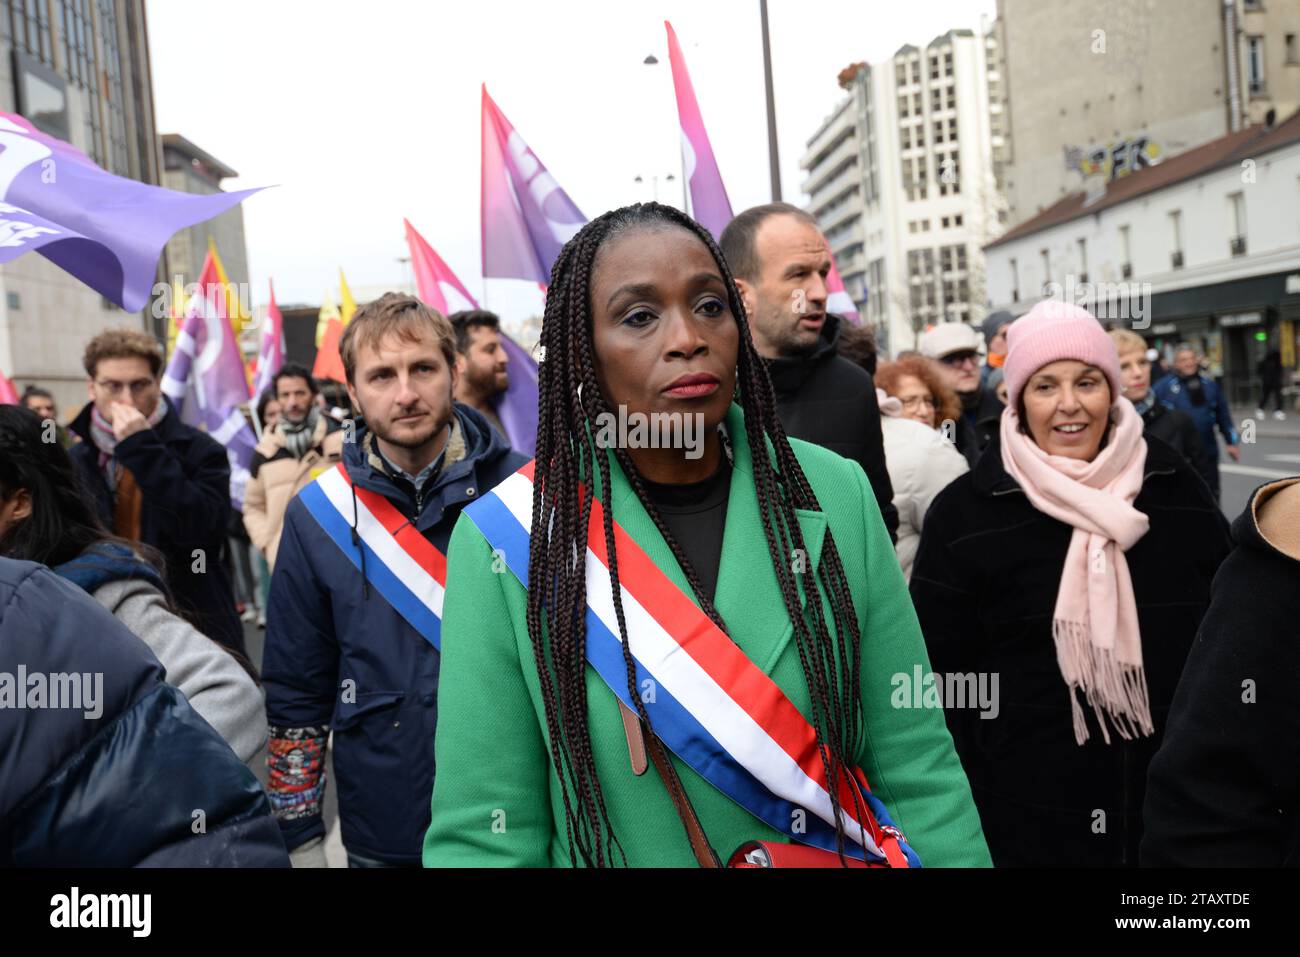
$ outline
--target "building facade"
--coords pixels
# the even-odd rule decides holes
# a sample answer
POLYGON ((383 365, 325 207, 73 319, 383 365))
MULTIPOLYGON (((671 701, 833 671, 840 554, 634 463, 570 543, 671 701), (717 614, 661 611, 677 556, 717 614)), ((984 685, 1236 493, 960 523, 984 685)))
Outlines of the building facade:
POLYGON ((1176 343, 1188 342, 1199 348, 1234 404, 1253 405, 1259 386, 1257 363, 1270 349, 1278 349, 1287 370, 1295 370, 1300 319, 1300 115, 1299 111, 1277 126, 1250 126, 1137 172, 1113 184, 1099 200, 1079 191, 1001 237, 986 248, 989 288, 994 307, 1021 314, 1048 294, 1087 306, 1106 323, 1135 330, 1169 358, 1176 343))
MULTIPOLYGON (((209 238, 215 243, 230 283, 247 286, 249 274, 242 203, 217 217, 176 233, 166 245, 166 261, 171 274, 168 278, 174 282, 178 276, 183 284, 198 281, 207 254, 209 238)), ((238 173, 182 136, 175 134, 163 134, 162 139, 163 167, 163 186, 176 191, 205 195, 223 192, 221 184, 224 179, 237 177, 238 173)))
MULTIPOLYGON (((155 185, 160 184, 161 159, 155 126, 144 0, 0 0, 0 110, 23 115, 45 132, 72 143, 108 171, 155 185)), ((80 362, 85 341, 104 328, 115 326, 145 327, 157 333, 160 327, 145 313, 127 313, 37 254, 29 254, 0 267, 0 366, 19 387, 38 383, 54 393, 62 411, 70 412, 86 400, 85 375, 80 362)))
POLYGON ((1087 5, 1061 0, 998 0, 998 22, 1009 123, 1006 187, 1010 224, 1024 222, 1096 178, 1109 181, 1252 124, 1290 116, 1300 105, 1300 0, 1107 0, 1087 5))
POLYGON ((848 94, 808 142, 802 162, 809 211, 816 217, 830 244, 847 289, 874 330, 883 353, 913 349, 926 326, 943 321, 978 322, 986 306, 982 246, 999 233, 1004 212, 993 161, 993 126, 989 92, 991 44, 996 53, 996 32, 954 30, 932 40, 924 50, 908 44, 881 65, 854 64, 840 76, 848 94))

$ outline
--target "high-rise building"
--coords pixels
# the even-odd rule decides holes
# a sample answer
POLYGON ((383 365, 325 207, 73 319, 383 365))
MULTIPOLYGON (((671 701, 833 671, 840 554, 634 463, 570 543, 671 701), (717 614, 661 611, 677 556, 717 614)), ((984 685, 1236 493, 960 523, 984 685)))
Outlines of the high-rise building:
POLYGON ((1106 0, 1086 5, 1059 0, 998 0, 998 26, 1003 56, 1003 91, 1008 100, 1010 149, 1006 189, 1011 224, 1022 223, 1087 184, 1099 192, 1107 182, 1250 125, 1263 123, 1271 111, 1278 122, 1300 106, 1300 0, 1106 0))
POLYGON ((877 65, 855 64, 840 75, 848 94, 808 142, 802 165, 807 173, 803 188, 810 198, 808 209, 817 218, 829 242, 850 295, 876 333, 881 349, 891 353, 913 348, 925 326, 942 321, 978 322, 986 307, 982 247, 1000 232, 1002 205, 994 165, 990 78, 989 44, 996 50, 997 37, 994 31, 952 30, 932 40, 925 49, 906 44, 889 60, 877 65))
MULTIPOLYGON (((0 110, 21 114, 45 132, 72 143, 110 172, 156 185, 160 182, 161 160, 155 126, 144 0, 0 0, 0 110)), ((62 410, 70 411, 85 400, 84 372, 79 364, 85 342, 104 328, 124 325, 159 330, 146 313, 127 313, 34 252, 0 267, 0 366, 19 387, 38 382, 53 391, 62 410)))
MULTIPOLYGON (((167 265, 173 274, 167 278, 172 281, 179 275, 185 283, 195 282, 201 273, 210 238, 215 242, 228 278, 232 284, 248 284, 249 277, 242 205, 237 205, 219 216, 177 232, 166 246, 167 265)), ((238 176, 237 172, 182 136, 175 134, 163 134, 162 141, 164 169, 162 185, 176 191, 206 195, 222 192, 222 180, 238 176)))

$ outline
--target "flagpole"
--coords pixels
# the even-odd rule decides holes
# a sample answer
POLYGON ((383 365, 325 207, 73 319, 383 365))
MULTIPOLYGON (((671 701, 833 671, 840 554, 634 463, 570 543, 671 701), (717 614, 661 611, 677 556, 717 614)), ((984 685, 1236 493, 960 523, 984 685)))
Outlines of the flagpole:
POLYGON ((780 178, 774 96, 767 0, 760 0, 760 10, 766 102, 770 173, 772 202, 778 202, 782 200, 780 178))

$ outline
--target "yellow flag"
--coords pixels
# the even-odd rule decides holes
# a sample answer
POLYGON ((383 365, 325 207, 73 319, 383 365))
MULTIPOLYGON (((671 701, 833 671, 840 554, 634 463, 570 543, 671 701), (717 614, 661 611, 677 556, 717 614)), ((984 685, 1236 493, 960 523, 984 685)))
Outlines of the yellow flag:
POLYGON ((237 343, 241 332, 252 320, 240 299, 237 291, 230 283, 217 249, 214 239, 209 235, 208 242, 208 247, 213 260, 218 280, 225 296, 227 312, 237 343))
POLYGON ((318 349, 321 345, 330 321, 342 319, 338 306, 335 303, 332 294, 328 293, 318 315, 318 323, 316 329, 316 345, 318 349))
POLYGON ((340 267, 341 308, 340 317, 345 328, 349 323, 357 310, 357 305, 348 286, 343 270, 340 267))

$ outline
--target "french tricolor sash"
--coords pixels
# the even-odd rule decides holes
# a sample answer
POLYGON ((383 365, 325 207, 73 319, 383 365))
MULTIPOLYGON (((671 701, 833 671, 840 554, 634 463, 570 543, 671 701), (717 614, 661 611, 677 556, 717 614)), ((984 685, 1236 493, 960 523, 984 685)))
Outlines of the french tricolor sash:
POLYGON ((315 521, 346 557, 415 630, 440 651, 440 633, 446 578, 446 557, 390 502, 377 492, 354 486, 342 461, 305 487, 298 495, 315 521), (353 536, 354 495, 355 499, 355 540, 353 536))
MULTIPOLYGON (((620 525, 614 525, 622 603, 639 689, 654 688, 653 704, 649 704, 654 732, 681 760, 747 811, 794 841, 832 851, 836 849, 832 802, 813 727, 778 686, 677 587, 620 525)), ((593 499, 586 552, 587 660, 614 693, 635 712, 629 689, 612 594, 600 501, 593 499)), ((534 470, 531 462, 464 511, 517 578, 527 587, 534 470)), ((859 797, 856 805, 848 782, 840 781, 839 799, 849 838, 848 852, 856 857, 897 867, 919 867, 921 863, 893 824, 882 802, 871 793, 861 769, 854 769, 859 797)))

